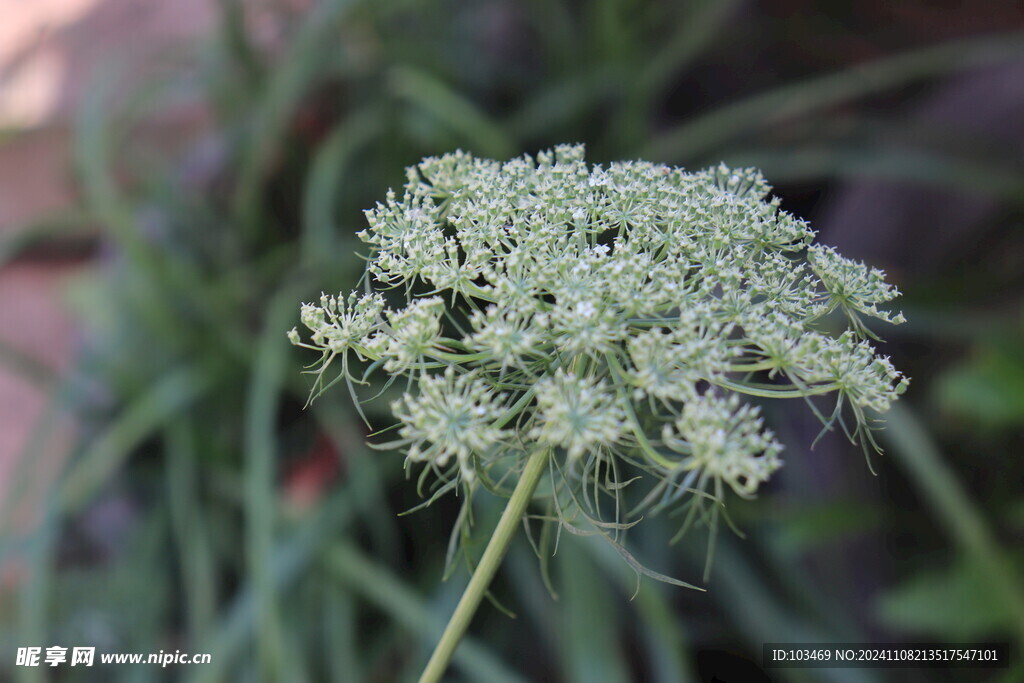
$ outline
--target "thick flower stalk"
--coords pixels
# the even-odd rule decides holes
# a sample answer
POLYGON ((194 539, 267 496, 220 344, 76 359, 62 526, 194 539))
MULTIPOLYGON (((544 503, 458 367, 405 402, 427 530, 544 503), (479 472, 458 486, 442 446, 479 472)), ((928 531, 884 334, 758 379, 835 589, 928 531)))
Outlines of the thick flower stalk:
POLYGON ((369 227, 359 235, 371 248, 364 291, 303 305, 301 319, 311 333, 306 342, 292 329, 292 342, 320 352, 316 393, 335 378, 361 383, 371 370, 407 378, 407 391, 391 406, 399 424, 398 439, 384 446, 404 449, 408 460, 437 475, 435 492, 481 487, 506 495, 540 459, 552 484, 544 489, 549 515, 565 525, 613 535, 630 525, 629 516, 680 504, 699 510, 731 491, 751 497, 781 464, 781 446, 765 426, 756 401, 804 399, 828 429, 839 424, 853 441, 871 444, 868 411, 884 412, 908 382, 871 344, 865 317, 898 324, 903 318, 882 308, 899 294, 879 272, 813 243, 814 233, 805 222, 782 211, 759 172, 718 167, 693 173, 644 161, 588 166, 582 146, 563 147, 506 162, 478 159, 460 151, 410 167, 406 186, 366 213, 369 227), (621 503, 628 488, 646 487, 628 515, 621 503), (824 395, 832 395, 835 409, 820 409, 824 395), (354 373, 354 360, 369 369, 354 373))

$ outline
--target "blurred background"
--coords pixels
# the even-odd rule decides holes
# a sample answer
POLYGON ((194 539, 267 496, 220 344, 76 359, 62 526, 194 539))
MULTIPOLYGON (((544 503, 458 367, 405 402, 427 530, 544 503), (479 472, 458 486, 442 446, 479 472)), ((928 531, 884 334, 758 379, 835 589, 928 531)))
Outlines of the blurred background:
MULTIPOLYGON (((723 531, 706 594, 643 581, 636 598, 634 573, 600 541, 564 537, 552 566, 553 600, 525 538, 518 538, 492 590, 514 619, 485 604, 451 671, 451 681, 1024 681, 1024 442, 1024 5, 1013 2, 891 2, 556 0, 175 0, 4 0, 0 13, 0 681, 397 681, 416 677, 468 578, 465 567, 440 580, 458 501, 450 498, 409 516, 396 516, 419 502, 397 455, 372 451, 345 391, 330 392, 306 410, 308 357, 286 343, 301 301, 355 286, 362 214, 421 157, 461 148, 500 160, 563 142, 586 142, 591 162, 643 158, 695 169, 720 162, 761 167, 787 210, 810 220, 823 242, 887 270, 909 323, 877 329, 896 365, 914 379, 880 436, 886 453, 867 464, 859 449, 829 434, 810 449, 818 426, 805 407, 768 416, 786 445, 786 466, 755 502, 727 502, 745 538, 723 531), (980 671, 759 670, 762 643, 787 641, 1011 642, 1012 668, 980 671), (212 665, 16 668, 18 646, 93 645, 100 652, 210 652, 212 665)), ((679 520, 652 517, 634 531, 629 547, 651 569, 698 582, 708 541, 697 532, 668 547, 679 520)), ((502 503, 478 496, 476 529, 483 544, 502 503)))

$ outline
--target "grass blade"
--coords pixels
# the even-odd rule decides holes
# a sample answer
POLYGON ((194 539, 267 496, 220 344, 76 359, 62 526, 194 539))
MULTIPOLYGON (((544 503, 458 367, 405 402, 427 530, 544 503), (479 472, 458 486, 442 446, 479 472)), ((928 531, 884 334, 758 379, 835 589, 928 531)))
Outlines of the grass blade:
POLYGON ((944 43, 857 65, 842 71, 771 90, 714 110, 709 113, 659 135, 646 146, 642 153, 645 158, 668 160, 678 163, 693 163, 723 143, 746 132, 760 129, 783 119, 805 115, 817 110, 938 75, 1017 58, 1024 47, 1024 34, 1012 33, 998 38, 986 37, 944 43))
POLYGON ((217 378, 209 372, 203 373, 193 366, 184 366, 169 372, 148 391, 126 408, 85 450, 69 467, 58 488, 59 507, 64 513, 80 509, 135 449, 155 432, 168 420, 199 398, 215 384, 217 378))
POLYGON ((351 116, 336 127, 322 144, 313 161, 304 190, 303 207, 303 231, 301 241, 301 250, 305 261, 314 263, 336 258, 337 231, 334 218, 337 192, 341 180, 350 169, 353 157, 359 149, 370 142, 383 128, 380 112, 375 109, 366 109, 351 116))
POLYGON ((248 392, 245 428, 245 496, 247 573, 252 579, 259 617, 257 634, 261 663, 279 681, 289 676, 285 660, 287 653, 277 600, 277 592, 270 573, 276 522, 277 494, 275 482, 278 453, 276 417, 281 393, 289 366, 286 353, 291 350, 284 333, 288 322, 294 314, 294 304, 298 295, 290 288, 283 288, 272 299, 261 336, 248 392))
POLYGON ((401 66, 394 68, 390 75, 391 88, 397 96, 422 109, 439 120, 465 140, 467 145, 478 155, 498 159, 508 159, 518 151, 518 145, 499 124, 495 122, 471 101, 441 81, 431 75, 413 67, 401 66))
POLYGON ((938 519, 942 520, 950 536, 968 560, 977 563, 978 568, 986 575, 992 590, 997 592, 996 598, 1010 605, 1009 611, 1016 617, 1014 624, 1015 636, 1020 643, 1024 643, 1024 588, 1006 556, 1001 551, 982 513, 974 504, 960 485, 931 438, 910 410, 895 403, 887 415, 888 428, 880 433, 889 446, 893 457, 905 470, 938 519))
MULTIPOLYGON (((343 581, 351 589, 386 613, 393 619, 415 633, 428 645, 433 645, 444 629, 444 621, 425 607, 419 597, 386 569, 372 562, 356 549, 345 543, 336 543, 324 556, 325 566, 343 581)), ((525 683, 523 678, 511 671, 471 638, 467 637, 462 642, 453 659, 454 663, 468 676, 482 683, 525 683)))

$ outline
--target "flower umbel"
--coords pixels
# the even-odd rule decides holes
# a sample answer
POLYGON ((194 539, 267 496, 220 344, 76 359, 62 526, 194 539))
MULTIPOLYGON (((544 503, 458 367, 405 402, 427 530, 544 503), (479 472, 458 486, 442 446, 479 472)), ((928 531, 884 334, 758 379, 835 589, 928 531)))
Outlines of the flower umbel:
POLYGON ((664 426, 663 439, 667 447, 689 457, 681 466, 681 470, 699 470, 701 478, 708 478, 726 483, 739 495, 750 495, 782 465, 778 455, 782 448, 770 432, 763 429, 758 408, 740 403, 738 395, 732 394, 727 400, 709 392, 696 399, 687 402, 680 417, 673 424, 664 426))
POLYGON ((445 467, 452 456, 456 458, 462 477, 471 483, 475 475, 473 456, 487 457, 489 451, 507 437, 505 431, 493 425, 495 420, 502 412, 501 395, 495 395, 489 385, 471 373, 456 374, 454 366, 449 366, 443 374, 435 376, 424 374, 419 378, 417 394, 405 393, 401 399, 392 403, 392 411, 401 422, 400 434, 403 440, 393 445, 406 447, 409 461, 430 463, 441 468, 445 467))
POLYGON ((540 443, 564 449, 570 462, 577 460, 586 453, 613 447, 619 442, 625 426, 625 413, 618 403, 614 394, 603 380, 592 378, 582 378, 565 372, 559 367, 553 376, 540 379, 536 384, 537 407, 536 423, 528 436, 540 443))
POLYGON ((726 488, 751 497, 781 464, 781 449, 752 401, 805 399, 828 429, 840 424, 852 440, 872 444, 867 411, 884 412, 908 382, 868 341, 867 317, 898 324, 903 317, 882 308, 899 294, 880 272, 813 243, 814 233, 805 222, 782 211, 757 170, 720 167, 694 172, 641 161, 588 166, 582 146, 562 146, 502 163, 459 152, 426 160, 408 170, 406 186, 366 213, 368 228, 358 235, 371 247, 365 292, 303 305, 302 322, 311 332, 307 343, 293 329, 290 340, 322 353, 318 374, 334 366, 348 382, 364 380, 350 372, 350 357, 408 380, 409 390, 392 404, 401 437, 388 446, 405 449, 409 463, 424 463, 448 489, 453 481, 504 493, 538 447, 550 452, 550 500, 562 523, 581 518, 600 528, 624 528, 620 500, 635 475, 653 484, 634 512, 722 497, 726 488), (827 394, 836 400, 832 412, 814 407, 827 394), (396 309, 385 308, 385 290, 402 299, 396 309))

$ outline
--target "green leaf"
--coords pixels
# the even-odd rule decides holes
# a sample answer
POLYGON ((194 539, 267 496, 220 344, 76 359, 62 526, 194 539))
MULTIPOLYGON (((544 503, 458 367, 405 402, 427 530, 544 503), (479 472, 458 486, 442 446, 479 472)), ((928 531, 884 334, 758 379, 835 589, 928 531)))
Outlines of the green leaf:
POLYGON ((249 229, 255 230, 260 221, 259 203, 261 182, 271 162, 284 143, 288 125, 298 103, 327 66, 326 56, 337 56, 341 51, 328 49, 329 45, 338 40, 338 30, 345 11, 351 3, 347 0, 331 0, 318 4, 302 17, 301 25, 297 28, 286 53, 272 73, 263 98, 257 105, 244 150, 244 157, 239 163, 240 174, 233 202, 234 212, 249 229))
POLYGON ((73 511, 86 503, 138 446, 151 436, 167 421, 193 403, 215 385, 216 377, 210 374, 203 375, 196 366, 184 366, 170 371, 128 407, 104 430, 98 435, 72 464, 61 482, 59 493, 60 505, 64 511, 73 511))
POLYGON ((518 145, 506 132, 471 100, 432 75, 410 66, 394 67, 390 75, 390 85, 395 94, 442 122, 459 136, 477 155, 499 159, 509 158, 517 152, 518 145))
POLYGON ((972 564, 960 562, 950 567, 924 572, 899 584, 882 595, 877 601, 876 610, 879 617, 888 627, 924 636, 962 642, 984 639, 996 635, 1010 623, 1009 604, 988 588, 985 574, 972 564))
MULTIPOLYGON (((380 609, 393 619, 412 632, 426 644, 433 644, 443 631, 444 622, 426 608, 422 600, 408 587, 384 567, 369 560, 357 549, 345 542, 336 542, 324 555, 325 566, 349 588, 380 609)), ((522 683, 523 679, 503 664, 472 638, 466 637, 453 657, 454 664, 473 680, 483 683, 522 683)))
POLYGON ((760 518, 770 517, 777 524, 778 544, 781 551, 795 554, 828 543, 840 543, 858 534, 863 534, 876 529, 884 522, 884 515, 877 505, 848 500, 818 501, 772 509, 767 502, 761 502, 757 514, 760 518))
POLYGON ((982 349, 970 360, 944 372, 939 378, 936 391, 939 405, 948 412, 988 427, 1011 427, 1024 424, 1024 362, 1019 353, 1009 349, 988 347, 982 349))
POLYGON ((992 600, 1009 606, 1014 633, 1018 641, 1024 642, 1024 586, 1004 550, 997 542, 988 521, 963 488, 943 458, 931 436, 908 408, 895 403, 888 415, 889 428, 881 434, 888 444, 893 458, 906 472, 911 481, 921 494, 960 551, 985 576, 984 587, 993 596, 992 600))
POLYGON ((252 576, 260 617, 258 633, 259 650, 268 668, 283 679, 291 668, 285 661, 294 655, 286 645, 286 634, 281 622, 277 590, 270 570, 276 524, 277 492, 275 486, 275 470, 279 456, 276 417, 287 370, 291 367, 287 362, 289 348, 283 332, 292 313, 295 290, 283 287, 273 298, 259 343, 257 361, 253 366, 246 410, 245 444, 246 460, 246 529, 248 574, 252 576))
POLYGON ((854 141, 840 144, 817 143, 796 145, 785 149, 761 149, 750 146, 734 151, 724 151, 720 154, 728 165, 757 167, 776 183, 801 183, 827 178, 854 178, 863 177, 934 186, 992 196, 1004 201, 1020 202, 1024 188, 1024 176, 1014 170, 990 162, 969 160, 950 154, 924 149, 892 148, 891 142, 854 141))
POLYGON ((1008 60, 1019 54, 1024 40, 1024 35, 1018 32, 996 37, 989 36, 939 44, 857 65, 836 73, 813 78, 758 94, 720 108, 666 132, 652 140, 642 153, 645 158, 692 162, 729 140, 779 121, 804 115, 848 101, 938 75, 963 70, 974 66, 1008 60))
POLYGON ((629 667, 620 643, 622 635, 619 628, 623 621, 611 596, 615 594, 584 553, 583 542, 566 539, 559 553, 561 573, 560 589, 565 597, 560 611, 563 625, 560 652, 567 681, 582 683, 612 683, 629 680, 629 667))
MULTIPOLYGON (((337 538, 355 517, 353 501, 360 495, 348 488, 339 488, 337 492, 317 508, 310 519, 306 519, 286 536, 275 542, 267 570, 272 589, 280 594, 286 593, 302 578, 309 575, 311 565, 318 556, 318 551, 331 540, 337 538)), ((230 603, 221 609, 218 627, 209 642, 208 650, 213 656, 210 666, 196 667, 185 680, 191 683, 213 683, 227 679, 226 672, 231 671, 248 651, 246 647, 250 642, 259 619, 257 591, 251 576, 238 590, 230 603)))
POLYGON ((340 180, 353 171, 352 163, 355 153, 379 134, 382 128, 381 112, 373 108, 368 108, 351 116, 336 127, 321 145, 314 158, 304 190, 302 249, 304 259, 315 263, 338 258, 335 249, 338 237, 334 217, 340 180))

